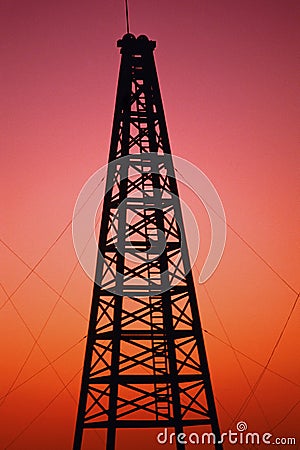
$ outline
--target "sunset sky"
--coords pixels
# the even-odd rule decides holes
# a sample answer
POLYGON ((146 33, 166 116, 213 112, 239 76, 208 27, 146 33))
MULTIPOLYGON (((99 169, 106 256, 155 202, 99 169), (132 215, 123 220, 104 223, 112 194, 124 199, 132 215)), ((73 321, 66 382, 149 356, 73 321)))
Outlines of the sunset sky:
MULTIPOLYGON (((203 285, 197 285, 198 298, 215 397, 222 431, 235 430, 236 422, 244 420, 252 432, 271 432, 274 437, 297 437, 299 442, 299 332, 299 305, 295 308, 279 343, 252 399, 241 411, 251 389, 261 375, 294 304, 299 290, 299 204, 299 107, 297 89, 299 78, 299 29, 300 9, 298 0, 129 0, 131 33, 146 34, 157 43, 155 57, 173 154, 187 159, 200 168, 214 184, 222 200, 229 226, 225 251, 217 272, 203 285)), ((92 283, 78 264, 73 246, 70 223, 77 196, 86 180, 107 161, 120 57, 116 42, 126 32, 123 0, 51 0, 0 0, 0 94, 1 202, 3 212, 0 227, 1 282, 0 297, 0 448, 15 450, 69 450, 72 445, 84 352, 91 296, 92 283), (42 257, 62 232, 61 237, 40 263, 42 257), (37 263, 36 273, 29 273, 37 263)), ((118 438, 121 450, 172 448, 156 444, 155 431, 123 431, 118 438)), ((185 187, 179 191, 198 219, 202 245, 197 264, 200 268, 210 245, 205 211, 185 187)), ((104 450, 103 438, 91 439, 84 450, 104 450)))

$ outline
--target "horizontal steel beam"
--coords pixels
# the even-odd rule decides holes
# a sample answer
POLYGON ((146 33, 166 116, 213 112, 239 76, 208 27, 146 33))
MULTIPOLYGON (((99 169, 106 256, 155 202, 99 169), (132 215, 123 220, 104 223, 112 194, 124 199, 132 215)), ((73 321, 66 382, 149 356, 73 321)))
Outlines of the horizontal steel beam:
MULTIPOLYGON (((169 374, 155 375, 156 374, 150 375, 143 374, 139 375, 123 375, 119 374, 118 376, 114 378, 114 381, 118 380, 118 384, 125 385, 132 384, 136 385, 141 384, 151 384, 159 382, 160 383, 170 383, 173 376, 169 374)), ((185 383, 198 381, 202 381, 203 377, 201 373, 195 374, 178 374, 177 377, 179 383, 185 383)), ((112 381, 112 376, 94 377, 90 376, 90 385, 99 384, 110 384, 112 381)))
MULTIPOLYGON (((168 420, 157 420, 159 421, 153 420, 116 420, 115 424, 116 428, 161 428, 174 427, 175 423, 173 419, 168 420)), ((212 420, 206 419, 185 419, 181 420, 183 428, 185 426, 206 425, 210 425, 212 420)), ((91 423, 85 422, 84 424, 84 428, 107 428, 109 424, 107 420, 102 422, 89 422, 91 423)))

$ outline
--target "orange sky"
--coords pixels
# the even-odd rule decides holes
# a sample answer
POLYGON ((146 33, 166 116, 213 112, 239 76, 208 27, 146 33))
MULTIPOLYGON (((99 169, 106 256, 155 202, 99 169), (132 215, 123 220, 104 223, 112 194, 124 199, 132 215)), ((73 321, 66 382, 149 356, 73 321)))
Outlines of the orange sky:
MULTIPOLYGON (((0 328, 1 332, 0 397, 4 396, 15 381, 14 388, 0 407, 0 447, 15 450, 71 450, 85 343, 81 342, 49 367, 44 367, 86 335, 92 284, 78 265, 73 247, 70 227, 37 268, 38 275, 31 274, 14 295, 14 290, 27 275, 35 265, 71 219, 77 195, 88 177, 107 161, 119 60, 116 42, 125 32, 122 1, 105 2, 97 0, 49 2, 2 0, 0 6, 1 60, 1 194, 3 209, 0 237, 24 262, 1 243, 0 328), (44 368, 39 374, 18 388, 21 383, 44 368), (29 355, 35 340, 40 334, 38 344, 29 355), (42 328, 56 303, 47 326, 42 328), (67 391, 60 392, 72 378, 67 391)), ((297 75, 296 56, 299 40, 299 6, 297 0, 245 0, 161 1, 130 0, 132 33, 145 33, 158 42, 155 54, 173 153, 189 160, 200 168, 213 182, 221 197, 229 224, 298 292, 299 284, 296 271, 299 253, 297 246, 299 216, 296 202, 297 196, 298 130, 296 92, 297 75)), ((262 371, 262 367, 226 346, 220 339, 261 364, 266 364, 297 295, 277 276, 229 229, 225 252, 219 268, 206 284, 197 288, 206 344, 221 427, 224 432, 238 420, 247 421, 249 431, 266 432, 274 428, 275 436, 299 436, 299 409, 293 408, 299 396, 299 354, 298 346, 299 310, 295 310, 268 367, 277 373, 266 371, 256 391, 256 396, 232 425, 240 408, 262 371)), ((153 431, 125 431, 119 436, 120 448, 158 449, 153 431)), ((204 211, 186 188, 181 188, 183 199, 195 210, 203 243, 197 265, 201 266, 210 241, 204 211)), ((104 448, 102 439, 92 437, 87 450, 104 448)))

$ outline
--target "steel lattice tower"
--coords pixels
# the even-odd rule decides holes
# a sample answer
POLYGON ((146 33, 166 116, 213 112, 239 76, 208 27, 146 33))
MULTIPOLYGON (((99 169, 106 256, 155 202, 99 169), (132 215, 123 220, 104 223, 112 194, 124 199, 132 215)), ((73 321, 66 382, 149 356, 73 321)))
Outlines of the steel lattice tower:
MULTIPOLYGON (((118 43, 122 53, 113 125, 107 177, 107 190, 104 200, 99 242, 99 250, 102 256, 98 256, 75 436, 73 450, 81 450, 84 429, 107 429, 106 450, 114 450, 116 446, 116 430, 120 428, 172 428, 177 435, 187 426, 207 425, 219 441, 220 433, 207 361, 196 296, 182 221, 182 216, 163 107, 153 53, 156 44, 145 36, 136 37, 127 33, 118 43)), ((176 442, 177 450, 185 450, 185 444, 176 442)), ((215 447, 219 450, 223 447, 217 443, 215 447)))

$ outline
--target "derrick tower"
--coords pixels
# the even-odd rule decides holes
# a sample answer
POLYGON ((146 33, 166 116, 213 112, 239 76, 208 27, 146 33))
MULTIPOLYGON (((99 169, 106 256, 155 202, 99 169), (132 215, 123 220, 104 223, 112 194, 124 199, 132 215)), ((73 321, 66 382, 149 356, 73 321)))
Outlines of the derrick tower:
MULTIPOLYGON (((220 434, 192 274, 191 270, 167 129, 153 53, 156 43, 145 36, 136 37, 128 33, 117 43, 122 54, 116 99, 99 242, 99 248, 77 419, 73 450, 80 450, 84 433, 91 429, 106 429, 106 450, 116 450, 116 431, 121 428, 157 428, 158 432, 167 427, 178 436, 189 426, 196 426, 199 433, 208 427, 219 441, 220 434)), ((187 447, 180 438, 175 445, 177 450, 183 450, 187 447)), ((216 449, 221 450, 223 445, 215 443, 216 449)))

